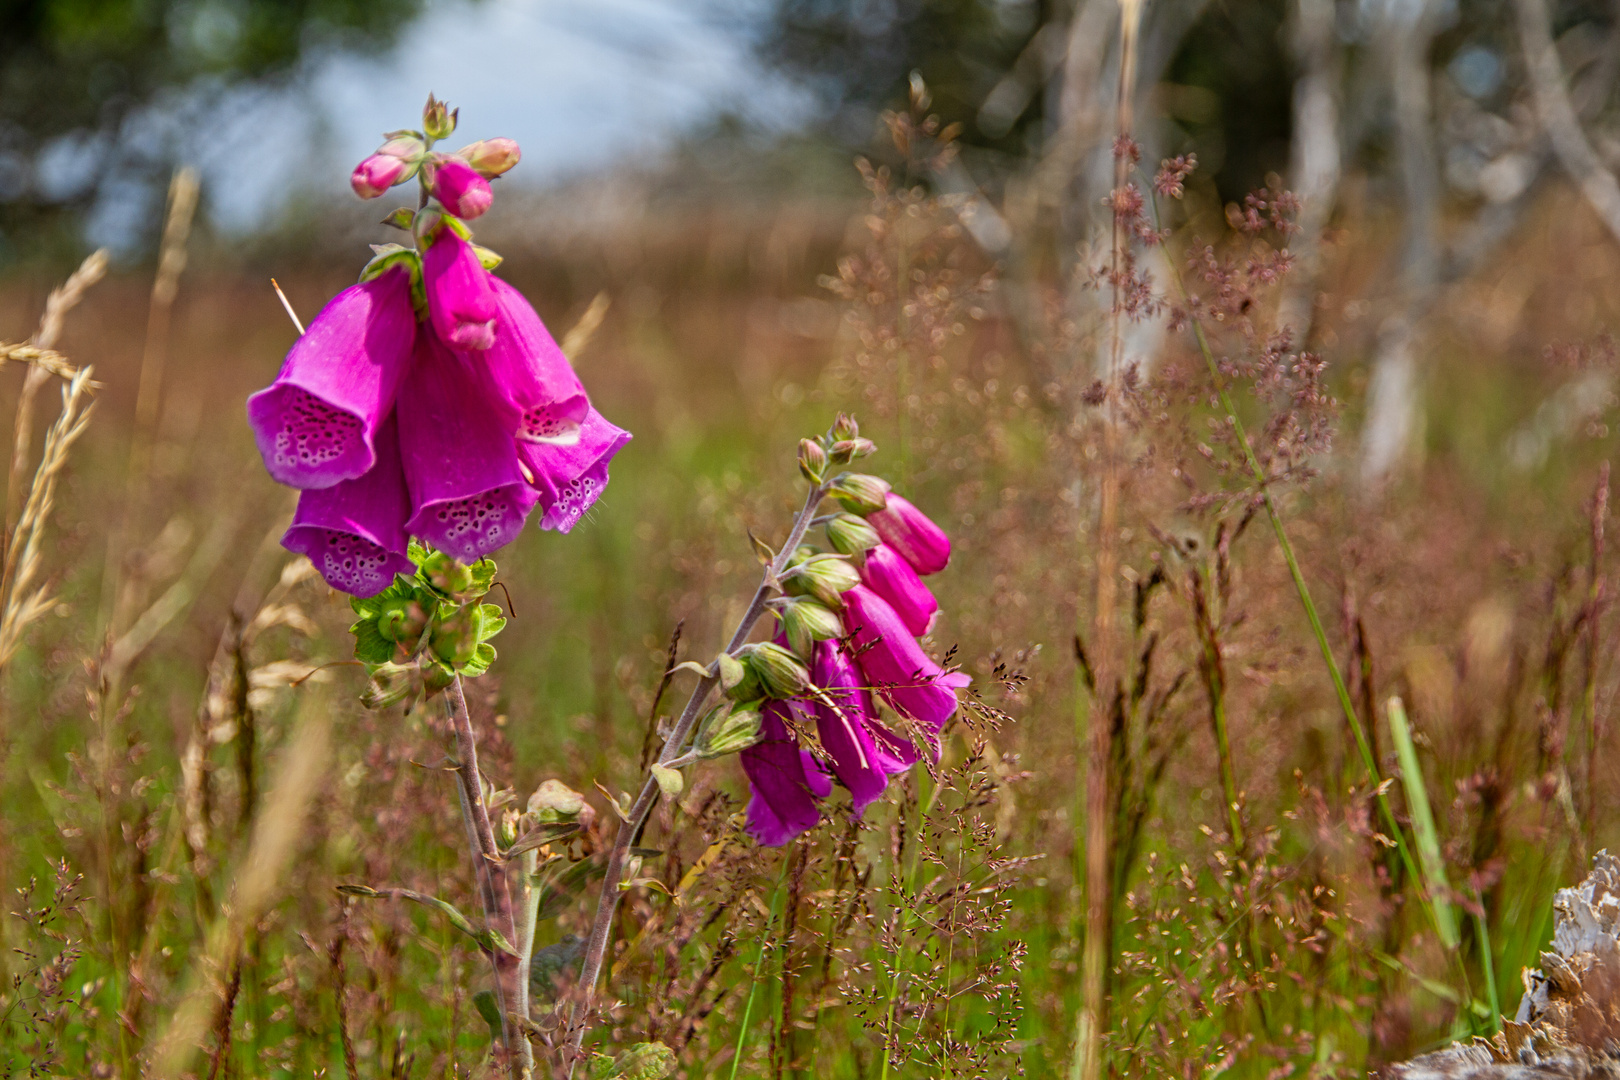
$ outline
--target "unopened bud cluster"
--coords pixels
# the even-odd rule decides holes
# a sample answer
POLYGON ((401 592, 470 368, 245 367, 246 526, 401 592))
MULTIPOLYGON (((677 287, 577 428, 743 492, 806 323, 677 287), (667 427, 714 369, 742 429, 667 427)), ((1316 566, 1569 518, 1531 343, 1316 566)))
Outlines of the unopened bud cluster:
POLYGON ((504 628, 506 620, 498 605, 482 603, 497 572, 493 560, 484 559, 469 567, 442 552, 432 552, 413 545, 411 554, 419 567, 413 576, 398 575, 393 584, 372 597, 351 597, 351 605, 358 618, 350 628, 356 639, 355 658, 365 664, 374 681, 366 703, 376 708, 401 700, 429 697, 448 686, 457 674, 473 678, 484 673, 497 656, 490 640, 504 628))

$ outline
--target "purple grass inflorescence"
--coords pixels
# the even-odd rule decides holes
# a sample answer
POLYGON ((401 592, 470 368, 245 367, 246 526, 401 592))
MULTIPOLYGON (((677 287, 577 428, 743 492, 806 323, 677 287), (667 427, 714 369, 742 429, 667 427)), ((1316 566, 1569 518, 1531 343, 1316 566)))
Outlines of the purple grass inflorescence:
POLYGON ((465 221, 483 215, 492 201, 490 182, 519 162, 518 145, 509 139, 482 140, 449 155, 432 149, 454 129, 455 115, 430 99, 422 131, 396 131, 352 173, 351 186, 367 200, 416 177, 423 187, 419 209, 399 208, 385 220, 412 233, 416 246, 381 245, 356 284, 334 296, 292 347, 274 384, 248 399, 249 420, 267 469, 275 480, 304 491, 283 546, 309 557, 330 586, 359 597, 372 597, 415 568, 408 551, 412 536, 463 562, 473 562, 515 539, 533 509, 541 508, 540 527, 568 532, 601 494, 607 482, 608 463, 631 436, 597 414, 570 363, 523 295, 490 272, 500 257, 473 243, 465 221))

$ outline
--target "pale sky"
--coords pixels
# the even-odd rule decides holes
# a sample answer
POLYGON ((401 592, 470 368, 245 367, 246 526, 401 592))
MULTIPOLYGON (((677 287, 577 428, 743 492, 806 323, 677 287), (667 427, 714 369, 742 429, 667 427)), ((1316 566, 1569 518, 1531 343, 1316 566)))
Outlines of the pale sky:
MULTIPOLYGON (((393 129, 419 126, 420 110, 429 90, 461 111, 461 124, 450 146, 499 134, 519 141, 524 161, 503 183, 537 185, 611 165, 617 159, 650 157, 696 126, 727 110, 767 128, 790 128, 808 116, 806 94, 761 68, 751 52, 766 5, 759 0, 434 0, 389 56, 370 59, 341 54, 311 59, 289 90, 200 91, 184 102, 189 157, 202 169, 206 198, 217 227, 237 233, 271 222, 296 192, 318 198, 346 196, 348 171, 393 129)), ((115 241, 138 200, 114 199, 91 219, 91 232, 115 241)), ((154 132, 172 122, 152 117, 154 132)))

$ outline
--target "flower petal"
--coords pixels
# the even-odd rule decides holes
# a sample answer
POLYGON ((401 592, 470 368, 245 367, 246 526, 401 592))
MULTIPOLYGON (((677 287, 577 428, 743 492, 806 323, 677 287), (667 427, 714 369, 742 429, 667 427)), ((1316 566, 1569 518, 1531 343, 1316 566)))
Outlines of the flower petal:
POLYGON ((406 555, 407 539, 404 524, 410 505, 399 458, 397 423, 392 413, 379 431, 375 440, 376 464, 365 475, 322 489, 307 490, 301 495, 292 525, 280 541, 287 550, 307 556, 330 586, 358 597, 371 597, 388 586, 397 574, 412 574, 416 568, 406 555))
POLYGON ((581 426, 579 440, 571 446, 544 445, 518 442, 517 451, 537 492, 542 512, 541 527, 567 533, 575 526, 603 492, 608 482, 608 467, 613 457, 632 438, 629 433, 612 425, 592 408, 581 426))
POLYGON ((305 489, 324 488, 365 474, 375 463, 374 442, 378 428, 393 408, 396 392, 409 366, 417 324, 411 301, 409 272, 401 266, 341 292, 323 308, 289 352, 275 383, 247 400, 250 423, 267 470, 278 482, 305 489))
POLYGON ((419 337, 416 360, 399 394, 400 451, 413 508, 407 531, 462 561, 471 562, 517 538, 538 495, 524 479, 513 442, 494 421, 491 407, 465 355, 447 348, 430 332, 419 337))

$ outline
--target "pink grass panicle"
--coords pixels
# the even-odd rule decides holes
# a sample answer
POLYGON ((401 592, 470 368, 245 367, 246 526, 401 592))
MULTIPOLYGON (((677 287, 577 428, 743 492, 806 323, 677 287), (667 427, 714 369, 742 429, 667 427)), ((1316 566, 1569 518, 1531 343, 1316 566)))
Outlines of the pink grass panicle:
POLYGON ((511 139, 482 140, 452 155, 433 152, 433 143, 454 131, 456 114, 430 98, 422 131, 397 132, 355 169, 350 182, 359 197, 372 199, 413 177, 438 204, 425 215, 403 206, 387 219, 417 235, 420 247, 381 246, 357 283, 332 298, 293 344, 274 383, 248 400, 250 426, 271 478, 304 491, 282 545, 309 558, 332 587, 362 598, 373 596, 414 567, 408 554, 412 537, 466 563, 479 559, 515 539, 536 506, 542 527, 567 533, 603 494, 610 462, 631 436, 596 413, 576 372, 526 298, 485 267, 499 258, 472 244, 465 220, 481 216, 493 202, 489 181, 518 164, 521 152, 511 139))

